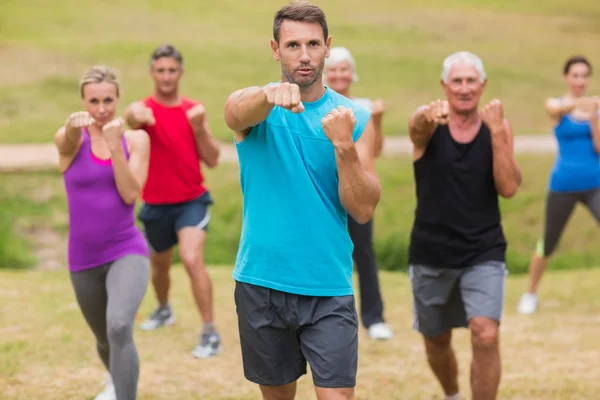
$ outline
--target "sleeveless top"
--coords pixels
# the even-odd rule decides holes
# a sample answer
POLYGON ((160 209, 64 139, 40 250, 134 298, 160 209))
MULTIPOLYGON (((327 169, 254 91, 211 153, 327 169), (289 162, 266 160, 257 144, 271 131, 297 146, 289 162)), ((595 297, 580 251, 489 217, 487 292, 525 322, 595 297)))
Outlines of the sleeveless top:
POLYGON ((142 127, 148 134, 150 139, 150 156, 147 181, 142 192, 142 198, 145 203, 154 205, 169 204, 177 204, 194 200, 206 192, 200 161, 201 157, 197 149, 195 135, 187 117, 186 112, 199 103, 181 96, 181 103, 176 106, 166 106, 157 102, 154 98, 150 96, 144 100, 144 104, 152 110, 155 118, 155 126, 146 125, 142 127))
MULTIPOLYGON (((127 255, 136 254, 148 257, 148 249, 145 239, 135 224, 134 210, 135 204, 127 205, 122 199, 117 189, 111 160, 101 160, 92 154, 89 132, 83 128, 81 146, 72 163, 63 175, 67 196, 69 219, 68 250, 69 271, 75 272, 97 267, 127 255)), ((122 143, 127 158, 129 158, 125 137, 122 143)))
POLYGON ((362 134, 370 116, 368 110, 327 87, 324 96, 313 102, 303 102, 305 110, 298 114, 280 107, 274 107, 266 120, 253 127, 245 139, 236 143, 240 167, 240 180, 243 197, 243 223, 237 258, 233 274, 234 280, 290 293, 309 296, 342 296, 352 294, 352 255, 353 245, 347 230, 347 213, 341 203, 338 190, 339 180, 334 147, 325 135, 321 121, 326 114, 340 105, 353 109, 356 117, 352 140, 356 142, 362 134))
POLYGON ((558 146, 558 152, 550 174, 549 185, 549 190, 561 192, 589 190, 600 187, 600 157, 595 150, 591 133, 590 121, 578 120, 567 114, 563 116, 555 127, 554 132, 558 146))
POLYGON ((416 187, 417 203, 414 223, 411 235, 409 250, 409 263, 449 268, 463 268, 487 261, 505 261, 506 242, 502 227, 498 196, 495 186, 493 171, 493 154, 490 129, 482 123, 480 130, 470 143, 458 143, 452 138, 448 126, 438 126, 428 144, 424 155, 413 163, 416 187))

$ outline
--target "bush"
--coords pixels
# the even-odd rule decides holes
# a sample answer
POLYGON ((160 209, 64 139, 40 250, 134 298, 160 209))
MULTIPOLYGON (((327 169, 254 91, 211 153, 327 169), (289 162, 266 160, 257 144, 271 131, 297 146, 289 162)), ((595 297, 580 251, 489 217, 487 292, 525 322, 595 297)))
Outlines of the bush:
MULTIPOLYGON (((0 246, 0 265, 15 266, 26 264, 30 253, 23 240, 15 233, 14 226, 16 221, 30 220, 25 225, 43 224, 53 226, 55 230, 65 235, 68 228, 65 215, 67 211, 63 186, 59 173, 49 174, 11 174, 0 177, 0 185, 6 189, 0 196, 0 246)), ((406 270, 409 238, 414 216, 415 200, 412 165, 408 158, 379 160, 377 166, 383 188, 383 195, 374 220, 375 246, 379 268, 385 270, 406 270)), ((520 156, 519 161, 524 174, 524 183, 519 193, 511 200, 501 200, 504 230, 508 240, 507 265, 512 274, 526 272, 531 254, 541 233, 547 175, 553 160, 552 156, 520 156)), ((242 199, 239 181, 239 167, 234 164, 223 164, 213 170, 206 170, 207 184, 215 201, 211 211, 212 216, 206 247, 206 262, 211 265, 232 265, 235 261, 242 222, 242 199)), ((566 230, 550 267, 557 269, 568 269, 600 265, 600 249, 596 245, 598 230, 596 222, 585 209, 579 206, 566 230)), ((175 262, 180 261, 175 251, 175 262)))

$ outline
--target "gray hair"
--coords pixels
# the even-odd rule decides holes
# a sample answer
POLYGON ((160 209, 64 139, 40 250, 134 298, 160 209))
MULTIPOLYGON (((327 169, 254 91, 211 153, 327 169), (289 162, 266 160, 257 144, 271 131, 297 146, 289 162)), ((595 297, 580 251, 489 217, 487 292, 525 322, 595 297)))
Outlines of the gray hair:
POLYGON ((356 64, 354 59, 350 52, 347 48, 343 47, 334 47, 330 49, 330 53, 329 57, 325 59, 325 69, 335 66, 344 61, 348 62, 351 68, 352 72, 352 82, 358 82, 358 76, 356 72, 356 64))
POLYGON ((482 83, 486 80, 486 75, 483 63, 481 59, 473 53, 466 51, 460 51, 452 54, 445 58, 442 65, 442 71, 441 78, 444 83, 448 83, 448 78, 451 70, 454 65, 459 64, 465 64, 474 66, 479 76, 479 78, 482 83))

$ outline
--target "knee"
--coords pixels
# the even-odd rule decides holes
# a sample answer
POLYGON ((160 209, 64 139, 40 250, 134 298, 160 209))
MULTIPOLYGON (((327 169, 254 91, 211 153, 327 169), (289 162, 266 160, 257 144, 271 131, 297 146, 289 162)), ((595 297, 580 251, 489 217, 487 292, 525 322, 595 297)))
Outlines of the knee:
POLYGON ((445 354, 449 350, 451 346, 451 332, 447 332, 435 337, 429 337, 425 338, 425 345, 426 351, 428 358, 435 358, 441 354, 445 354))
POLYGON ((115 318, 109 320, 107 326, 107 334, 109 342, 113 344, 124 344, 133 339, 133 324, 126 320, 121 318, 115 318))
POLYGON ((185 249, 181 248, 180 251, 180 258, 189 275, 193 277, 198 269, 203 266, 199 264, 200 258, 199 252, 194 249, 185 249))
POLYGON ((261 385, 260 388, 263 395, 263 400, 295 400, 296 388, 295 384, 287 384, 289 385, 275 386, 265 386, 261 385))
POLYGON ((472 339, 472 344, 474 349, 483 351, 496 348, 498 346, 499 336, 499 325, 497 321, 487 318, 476 317, 471 320, 470 324, 472 339))

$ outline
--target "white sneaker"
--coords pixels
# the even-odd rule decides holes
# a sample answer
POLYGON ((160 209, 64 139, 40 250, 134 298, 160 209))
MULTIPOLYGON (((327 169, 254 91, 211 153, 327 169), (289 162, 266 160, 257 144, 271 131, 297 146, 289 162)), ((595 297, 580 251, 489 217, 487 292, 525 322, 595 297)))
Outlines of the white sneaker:
POLYGON ((388 324, 382 322, 371 325, 368 329, 368 336, 373 340, 389 340, 393 338, 393 334, 388 324))
POLYGON ((534 313, 537 309, 537 295, 529 293, 524 293, 521 298, 518 305, 518 312, 522 314, 530 314, 534 313))
POLYGON ((110 375, 108 375, 104 382, 105 386, 104 390, 95 397, 94 400, 117 400, 117 398, 114 386, 110 375))

